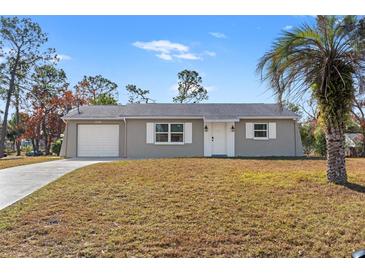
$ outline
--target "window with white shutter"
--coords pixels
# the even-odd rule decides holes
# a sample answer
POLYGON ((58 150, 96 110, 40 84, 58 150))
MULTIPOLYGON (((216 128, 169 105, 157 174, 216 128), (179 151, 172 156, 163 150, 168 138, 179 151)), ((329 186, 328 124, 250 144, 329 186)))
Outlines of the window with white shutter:
POLYGON ((276 123, 274 122, 270 122, 269 125, 269 139, 276 139, 276 123))
POLYGON ((192 143, 192 123, 185 123, 185 143, 192 143))
POLYGON ((254 138, 253 129, 253 123, 246 123, 246 139, 252 139, 254 138))
POLYGON ((154 143, 154 123, 146 123, 146 142, 147 144, 151 144, 154 143))

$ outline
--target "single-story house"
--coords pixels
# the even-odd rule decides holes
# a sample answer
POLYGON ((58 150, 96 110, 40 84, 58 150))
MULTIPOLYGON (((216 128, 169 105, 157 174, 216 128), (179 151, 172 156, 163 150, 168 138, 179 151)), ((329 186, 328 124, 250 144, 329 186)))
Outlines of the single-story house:
POLYGON ((362 144, 363 135, 360 133, 345 133, 345 155, 349 157, 352 157, 361 156, 362 144))
POLYGON ((61 152, 61 156, 69 158, 74 157, 114 157, 143 158, 221 156, 233 157, 280 156, 303 156, 303 150, 297 122, 298 117, 295 113, 285 109, 281 109, 275 104, 169 104, 152 103, 154 104, 135 104, 104 106, 100 105, 92 106, 82 106, 69 112, 63 119, 66 124, 61 152))

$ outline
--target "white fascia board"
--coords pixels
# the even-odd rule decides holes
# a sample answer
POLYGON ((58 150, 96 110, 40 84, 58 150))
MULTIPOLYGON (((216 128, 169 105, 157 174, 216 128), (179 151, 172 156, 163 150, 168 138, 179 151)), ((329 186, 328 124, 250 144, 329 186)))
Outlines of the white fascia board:
POLYGON ((244 120, 249 120, 266 119, 275 119, 273 120, 280 119, 291 119, 296 120, 299 118, 296 116, 242 116, 238 118, 244 120))
POLYGON ((239 122, 239 120, 248 120, 253 119, 251 120, 260 119, 289 119, 298 120, 298 116, 243 116, 239 117, 236 119, 205 119, 202 115, 201 117, 195 116, 129 116, 131 117, 126 116, 124 117, 106 118, 98 117, 100 118, 92 117, 77 117, 79 118, 74 117, 66 118, 68 117, 64 117, 61 119, 65 121, 70 120, 116 120, 137 119, 199 119, 197 120, 203 119, 205 123, 206 122, 239 122))
POLYGON ((227 123, 232 122, 239 122, 239 119, 204 119, 204 122, 223 122, 227 123))
POLYGON ((87 117, 89 118, 82 117, 76 118, 72 117, 68 118, 63 117, 62 120, 67 121, 72 120, 95 121, 103 121, 107 120, 105 121, 114 120, 124 120, 124 118, 123 117, 113 118, 91 118, 87 117))
POLYGON ((204 117, 190 116, 126 116, 125 119, 155 119, 153 120, 160 119, 196 119, 201 120, 199 119, 204 119, 204 117))

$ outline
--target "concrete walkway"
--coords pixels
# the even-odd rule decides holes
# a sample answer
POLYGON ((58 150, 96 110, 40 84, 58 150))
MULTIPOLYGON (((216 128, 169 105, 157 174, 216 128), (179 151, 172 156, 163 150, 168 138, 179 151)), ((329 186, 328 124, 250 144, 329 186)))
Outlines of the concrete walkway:
POLYGON ((23 198, 28 195, 65 174, 74 170, 91 164, 114 160, 116 159, 68 159, 66 160, 58 160, 21 166, 4 169, 0 170, 0 210, 23 198))

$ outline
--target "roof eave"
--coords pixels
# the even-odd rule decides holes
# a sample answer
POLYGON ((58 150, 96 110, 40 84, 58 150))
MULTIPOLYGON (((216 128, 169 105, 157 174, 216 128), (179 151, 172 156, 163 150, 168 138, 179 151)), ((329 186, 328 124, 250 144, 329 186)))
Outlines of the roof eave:
POLYGON ((225 122, 223 121, 232 122, 239 122, 239 120, 246 120, 255 119, 253 120, 262 119, 289 119, 298 120, 299 116, 240 116, 236 118, 229 119, 212 119, 206 118, 203 116, 121 116, 119 117, 64 117, 61 119, 65 121, 72 120, 114 120, 137 119, 202 119, 207 122, 225 122))

